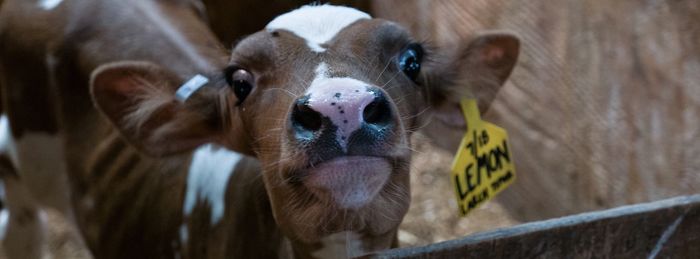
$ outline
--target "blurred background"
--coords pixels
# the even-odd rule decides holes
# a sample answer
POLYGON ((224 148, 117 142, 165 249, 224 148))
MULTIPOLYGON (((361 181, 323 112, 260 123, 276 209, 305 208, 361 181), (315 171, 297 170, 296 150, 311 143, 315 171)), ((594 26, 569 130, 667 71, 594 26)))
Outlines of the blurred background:
MULTIPOLYGON (((486 30, 507 30, 519 35, 522 41, 520 61, 509 80, 484 118, 508 130, 518 176, 517 181, 494 200, 477 209, 464 218, 459 217, 449 178, 449 169, 454 151, 437 148, 419 133, 414 138, 415 152, 412 173, 412 204, 399 233, 401 246, 417 246, 457 238, 473 233, 538 220, 700 192, 700 0, 598 0, 524 1, 502 0, 378 0, 373 1, 330 1, 337 4, 349 4, 372 13, 376 17, 397 21, 433 45, 448 47, 463 44, 477 33, 486 30)), ((234 2, 238 8, 204 9, 214 31, 227 46, 231 46, 241 37, 259 30, 276 15, 309 2, 305 1, 202 0, 204 6, 234 2), (252 13, 257 19, 248 19, 252 13)), ((54 248, 71 257, 77 254, 66 250, 75 249, 59 216, 49 213, 54 248)))

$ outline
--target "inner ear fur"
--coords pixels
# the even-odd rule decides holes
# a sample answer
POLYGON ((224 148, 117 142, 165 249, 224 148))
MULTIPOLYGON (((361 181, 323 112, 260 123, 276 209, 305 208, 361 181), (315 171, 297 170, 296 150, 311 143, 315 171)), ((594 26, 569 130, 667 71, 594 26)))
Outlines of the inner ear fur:
POLYGON ((484 32, 472 37, 467 44, 455 47, 453 51, 444 53, 442 57, 443 62, 439 62, 428 75, 432 79, 428 83, 430 88, 431 106, 436 107, 458 104, 462 98, 477 98, 481 113, 485 113, 495 98, 498 92, 510 75, 516 65, 520 50, 520 41, 516 35, 506 32, 484 32))
MULTIPOLYGON (((215 104, 208 102, 196 94, 183 103, 176 100, 174 93, 183 81, 157 65, 148 62, 126 61, 108 64, 101 66, 92 73, 90 87, 93 101, 96 106, 132 145, 152 156, 164 156, 188 151, 208 142, 215 142, 219 136, 221 127, 216 115, 217 109, 215 104)), ((205 90, 206 86, 199 90, 205 90)))

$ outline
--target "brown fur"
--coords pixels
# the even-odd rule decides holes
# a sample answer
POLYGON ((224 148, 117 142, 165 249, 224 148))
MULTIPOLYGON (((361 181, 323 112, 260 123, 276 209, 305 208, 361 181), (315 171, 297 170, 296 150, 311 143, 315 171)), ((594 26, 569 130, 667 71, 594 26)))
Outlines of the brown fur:
MULTIPOLYGON (((442 84, 427 85, 429 75, 421 75, 415 84, 392 63, 405 45, 415 40, 401 27, 383 20, 360 21, 348 27, 329 43, 327 54, 313 55, 300 38, 288 32, 257 32, 236 46, 229 64, 246 68, 256 76, 254 91, 241 105, 223 79, 226 52, 202 22, 201 14, 187 2, 161 1, 155 3, 179 33, 191 43, 200 59, 192 58, 150 20, 143 23, 136 17, 149 16, 147 9, 128 9, 148 2, 96 2, 66 1, 54 12, 36 13, 29 4, 18 0, 2 11, 11 14, 0 19, 1 54, 11 53, 13 46, 31 53, 26 63, 3 58, 1 62, 5 75, 23 75, 27 78, 5 78, 7 91, 17 91, 6 105, 13 127, 30 132, 37 131, 21 121, 22 103, 33 103, 32 97, 21 92, 34 77, 44 80, 34 86, 40 97, 58 108, 37 117, 48 123, 41 129, 46 132, 58 132, 65 145, 72 200, 77 222, 90 248, 97 258, 172 258, 179 254, 188 258, 214 258, 248 256, 255 258, 289 254, 308 259, 314 251, 322 248, 321 238, 340 231, 354 231, 360 235, 364 252, 384 249, 396 244, 396 230, 409 206, 410 136, 418 127, 435 96, 455 87, 442 84), (382 157, 392 164, 390 179, 374 200, 364 207, 350 211, 320 200, 296 181, 313 165, 311 156, 328 150, 311 150, 289 138, 288 121, 292 102, 303 93, 313 76, 314 67, 320 60, 332 64, 331 75, 352 77, 379 86, 391 100, 393 126, 385 141, 340 155, 382 157), (236 167, 226 190, 224 218, 219 224, 210 223, 211 205, 199 201, 188 218, 182 215, 187 172, 192 149, 208 141, 257 158, 245 157, 236 167), (183 103, 171 98, 176 88, 197 73, 207 75, 213 81, 183 103), (53 55, 55 62, 44 71, 26 65, 44 65, 46 55, 53 55), (23 24, 23 14, 52 21, 23 24), (181 243, 179 232, 181 225, 187 228, 190 238, 181 243), (40 75, 30 78, 31 70, 40 75), (27 33, 45 31, 36 35, 27 33)), ((485 36, 469 52, 445 63, 456 67, 439 67, 440 63, 426 63, 425 72, 484 67, 481 83, 496 78, 502 83, 514 65, 518 50, 511 45, 485 36), (496 59, 480 58, 493 48, 513 55, 485 55, 496 59)), ((502 35, 512 41, 518 43, 512 35, 502 35)), ((490 84, 476 87, 501 87, 490 84)))

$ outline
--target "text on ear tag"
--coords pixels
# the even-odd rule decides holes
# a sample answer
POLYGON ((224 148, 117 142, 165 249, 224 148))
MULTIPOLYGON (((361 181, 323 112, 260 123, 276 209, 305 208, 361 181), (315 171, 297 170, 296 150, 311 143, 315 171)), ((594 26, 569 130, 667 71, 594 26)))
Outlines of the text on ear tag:
POLYGON ((492 198, 511 184, 515 179, 515 170, 508 143, 507 131, 493 124, 481 120, 476 100, 472 99, 466 99, 461 101, 461 107, 466 120, 467 131, 461 141, 460 147, 453 162, 451 176, 457 199, 460 215, 464 216, 473 209, 492 198))
POLYGON ((181 102, 185 102, 192 94, 204 85, 208 83, 209 79, 204 76, 197 74, 185 83, 176 91, 175 96, 177 100, 181 102))

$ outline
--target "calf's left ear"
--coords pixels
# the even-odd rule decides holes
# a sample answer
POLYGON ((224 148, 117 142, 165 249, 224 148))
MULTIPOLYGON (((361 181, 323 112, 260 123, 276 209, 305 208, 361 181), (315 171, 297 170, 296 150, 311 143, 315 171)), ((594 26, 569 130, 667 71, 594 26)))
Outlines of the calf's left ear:
POLYGON ((473 38, 467 43, 443 57, 444 61, 428 69, 426 84, 428 88, 429 102, 432 108, 431 116, 423 132, 434 140, 438 146, 451 150, 455 149, 464 131, 466 125, 459 104, 463 98, 477 98, 480 112, 485 113, 508 78, 517 62, 520 49, 520 41, 515 35, 503 32, 489 32, 480 34, 473 38))
MULTIPOLYGON (((175 97, 175 91, 182 82, 172 74, 155 64, 147 62, 125 61, 108 64, 100 67, 92 74, 91 85, 91 92, 93 101, 97 107, 132 145, 151 156, 164 156, 189 151, 204 143, 216 141, 220 134, 220 127, 217 122, 216 106, 206 99, 198 99, 195 94, 186 102, 177 101, 175 97)), ((206 89, 201 87, 200 92, 206 89)))

